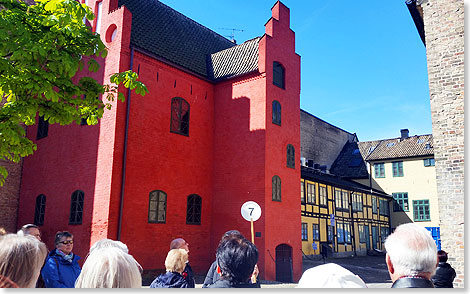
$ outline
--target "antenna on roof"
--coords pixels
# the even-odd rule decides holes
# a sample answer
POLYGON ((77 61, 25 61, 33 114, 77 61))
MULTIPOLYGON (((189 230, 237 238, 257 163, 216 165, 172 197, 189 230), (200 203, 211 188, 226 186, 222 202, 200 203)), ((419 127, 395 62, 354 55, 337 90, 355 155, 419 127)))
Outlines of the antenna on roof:
POLYGON ((224 30, 228 30, 232 31, 230 35, 224 35, 224 36, 229 38, 232 42, 236 44, 236 41, 234 37, 235 31, 242 32, 243 32, 245 31, 241 29, 231 28, 220 28, 218 29, 224 30))

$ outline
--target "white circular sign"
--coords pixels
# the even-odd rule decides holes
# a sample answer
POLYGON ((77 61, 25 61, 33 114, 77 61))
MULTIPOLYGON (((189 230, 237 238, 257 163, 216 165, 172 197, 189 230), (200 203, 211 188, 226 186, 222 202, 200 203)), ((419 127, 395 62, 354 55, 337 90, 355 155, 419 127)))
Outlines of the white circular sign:
POLYGON ((252 221, 251 220, 255 221, 259 219, 261 215, 261 208, 256 202, 252 201, 247 201, 242 205, 241 210, 241 214, 244 219, 248 221, 252 221))

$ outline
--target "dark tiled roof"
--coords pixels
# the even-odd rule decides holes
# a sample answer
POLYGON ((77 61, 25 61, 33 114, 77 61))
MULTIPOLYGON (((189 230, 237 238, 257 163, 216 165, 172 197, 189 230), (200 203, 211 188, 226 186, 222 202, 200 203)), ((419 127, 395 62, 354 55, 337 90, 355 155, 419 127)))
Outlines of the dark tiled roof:
POLYGON ((260 37, 247 41, 239 45, 214 53, 208 56, 208 77, 212 80, 217 81, 238 76, 258 70, 258 52, 260 37))
POLYGON ((368 172, 364 161, 369 161, 393 159, 426 156, 430 156, 434 154, 433 145, 433 137, 430 135, 413 136, 402 140, 399 138, 353 143, 347 143, 333 164, 330 170, 333 174, 348 178, 368 178, 368 172))
MULTIPOLYGON (((324 173, 320 171, 316 170, 312 168, 301 166, 301 178, 305 179, 331 185, 340 188, 346 189, 357 192, 371 193, 371 190, 369 187, 353 181, 345 179, 336 175, 324 173)), ((373 194, 382 196, 387 197, 391 197, 391 196, 381 191, 374 189, 372 189, 373 194)))
POLYGON ((155 55, 205 77, 208 77, 207 66, 207 56, 216 52, 235 46, 232 42, 180 13, 164 4, 156 0, 119 0, 119 6, 125 5, 132 13, 131 44, 138 48, 155 55))
MULTIPOLYGON (((369 161, 376 160, 389 159, 402 158, 434 155, 433 144, 433 138, 431 134, 430 135, 412 136, 402 140, 399 138, 389 139, 378 141, 371 141, 377 143, 374 150, 365 158, 369 161)), ((359 147, 362 144, 370 144, 370 142, 359 142, 359 147)))

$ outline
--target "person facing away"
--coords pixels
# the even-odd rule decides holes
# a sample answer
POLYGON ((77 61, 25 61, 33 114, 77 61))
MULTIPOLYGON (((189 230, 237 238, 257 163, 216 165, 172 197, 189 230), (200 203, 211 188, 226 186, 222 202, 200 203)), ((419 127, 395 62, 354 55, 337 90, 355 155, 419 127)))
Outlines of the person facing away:
POLYGON ((250 283, 250 279, 253 273, 255 266, 258 261, 258 251, 255 245, 246 239, 235 236, 230 236, 219 244, 216 255, 217 267, 217 272, 220 274, 221 278, 214 283, 208 286, 208 288, 255 288, 256 284, 250 283))
POLYGON ((46 245, 32 236, 20 236, 16 234, 7 234, 0 237, 0 288, 31 288, 35 287, 41 268, 47 255, 47 250, 46 245))
POLYGON ((434 284, 435 288, 453 288, 453 281, 456 276, 456 272, 451 266, 451 265, 447 263, 448 257, 447 253, 442 250, 437 251, 438 260, 439 260, 435 274, 431 279, 434 284))
POLYGON ((188 252, 184 249, 171 249, 168 253, 165 262, 166 273, 160 275, 151 283, 150 288, 188 288, 189 286, 188 282, 182 275, 186 266, 188 258, 188 252))
POLYGON ((77 261, 81 258, 72 252, 74 243, 72 234, 66 230, 61 232, 57 232, 55 236, 55 249, 50 252, 41 273, 45 283, 46 288, 74 288, 75 282, 81 271, 81 269, 77 261))
POLYGON ((106 239, 102 239, 94 243, 91 247, 89 251, 89 254, 91 254, 94 250, 99 249, 105 248, 114 247, 121 249, 124 253, 129 253, 129 251, 127 245, 123 243, 123 242, 105 238, 106 239))
POLYGON ((75 288, 141 288, 142 284, 141 267, 139 263, 129 254, 125 252, 119 244, 112 245, 112 243, 107 243, 107 245, 102 247, 96 247, 91 249, 75 284, 75 288))
MULTIPOLYGON (((34 237, 40 241, 42 241, 41 238, 41 233, 38 226, 33 224, 26 224, 22 226, 20 230, 18 230, 17 235, 24 236, 25 236, 29 235, 34 237)), ((37 281, 36 286, 36 288, 44 288, 45 284, 41 274, 40 274, 37 281)))
POLYGON ((182 275, 184 277, 188 284, 188 288, 195 288, 195 281, 193 272, 189 262, 189 243, 187 242, 182 238, 177 238, 173 240, 172 240, 170 244, 170 250, 173 249, 183 249, 187 251, 188 255, 188 259, 186 262, 186 264, 183 272, 182 275))
POLYGON ((385 242, 386 254, 386 263, 392 282, 392 288, 434 288, 431 278, 436 269, 437 261, 437 250, 436 245, 430 233, 425 228, 413 223, 399 225, 392 234, 388 236, 385 242))
POLYGON ((301 278, 296 288, 367 288, 365 282, 358 276, 354 274, 348 270, 334 263, 327 263, 308 269, 303 273, 301 278))
MULTIPOLYGON (((211 265, 206 275, 205 279, 203 283, 202 288, 206 288, 210 285, 215 283, 215 282, 221 278, 220 274, 217 271, 217 261, 215 260, 211 265)), ((225 232, 220 241, 219 244, 230 237, 246 238, 237 230, 230 230, 226 232, 225 232)), ((258 269, 257 265, 255 265, 255 269, 254 270, 253 275, 256 280, 256 282, 255 287, 260 288, 260 283, 258 279, 259 270, 258 269)), ((250 278, 250 283, 252 283, 252 281, 250 278)))

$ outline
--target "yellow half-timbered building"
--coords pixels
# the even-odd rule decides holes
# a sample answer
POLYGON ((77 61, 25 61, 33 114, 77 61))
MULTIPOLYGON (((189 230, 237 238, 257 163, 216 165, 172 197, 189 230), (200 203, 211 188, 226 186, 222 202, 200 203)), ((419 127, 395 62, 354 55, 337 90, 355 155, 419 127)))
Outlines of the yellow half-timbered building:
POLYGON ((392 199, 390 195, 358 183, 344 179, 334 175, 323 172, 317 169, 302 166, 301 175, 301 200, 302 250, 305 256, 317 255, 321 257, 322 251, 329 257, 343 257, 355 255, 366 255, 368 251, 383 250, 383 242, 390 233, 390 204, 392 199))

